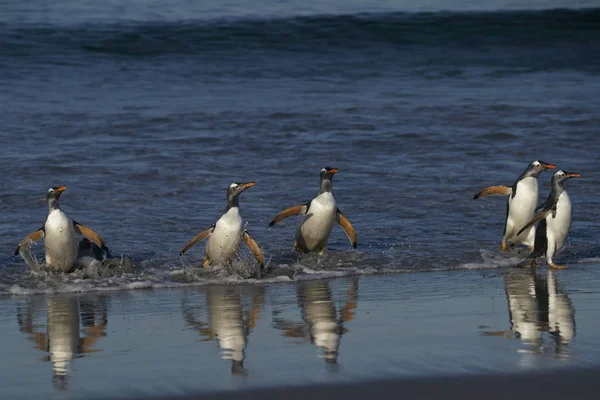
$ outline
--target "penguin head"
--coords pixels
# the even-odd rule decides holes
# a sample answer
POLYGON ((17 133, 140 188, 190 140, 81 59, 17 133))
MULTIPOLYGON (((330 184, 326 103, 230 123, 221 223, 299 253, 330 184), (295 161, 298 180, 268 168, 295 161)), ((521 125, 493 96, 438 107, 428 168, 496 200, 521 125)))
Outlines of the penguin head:
POLYGON ((526 176, 537 177, 538 177, 540 173, 547 169, 555 169, 557 165, 547 163, 543 161, 539 160, 534 160, 528 167, 525 173, 526 176))
POLYGON ((228 207, 233 207, 238 205, 237 200, 239 195, 246 189, 255 185, 255 182, 248 182, 246 183, 233 183, 228 187, 227 192, 227 197, 228 207))
POLYGON ((553 175, 552 182, 555 183, 562 183, 571 178, 578 177, 582 176, 578 173, 571 172, 560 170, 553 175))
POLYGON ((66 190, 66 186, 63 185, 58 187, 53 187, 48 190, 46 198, 49 206, 51 208, 57 208, 58 206, 58 200, 60 197, 63 191, 66 190))
POLYGON ((327 179, 331 180, 334 174, 338 172, 338 169, 336 168, 325 167, 321 169, 320 174, 321 179, 327 179))
POLYGON ((328 167, 323 167, 320 172, 320 187, 318 195, 327 192, 332 192, 332 181, 333 175, 337 173, 339 169, 328 167))

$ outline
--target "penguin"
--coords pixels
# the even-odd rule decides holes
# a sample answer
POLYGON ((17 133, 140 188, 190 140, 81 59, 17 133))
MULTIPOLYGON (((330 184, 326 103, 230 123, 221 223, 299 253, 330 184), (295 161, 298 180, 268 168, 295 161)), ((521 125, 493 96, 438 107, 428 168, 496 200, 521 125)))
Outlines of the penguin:
POLYGON ((25 237, 17 247, 14 254, 18 255, 23 247, 44 238, 46 267, 50 270, 65 272, 70 272, 74 269, 78 255, 78 242, 77 233, 87 238, 103 251, 108 251, 101 237, 93 230, 73 220, 64 213, 61 208, 58 201, 62 193, 66 190, 66 186, 51 187, 47 193, 46 198, 48 206, 48 215, 44 224, 37 230, 25 237))
POLYGON ((255 185, 254 181, 247 183, 232 183, 227 190, 227 206, 225 212, 217 222, 191 239, 180 252, 180 257, 191 248, 203 240, 208 239, 205 249, 205 260, 202 267, 208 267, 211 263, 218 264, 227 264, 238 258, 240 243, 243 241, 250 250, 258 262, 262 272, 264 268, 264 257, 259 247, 250 234, 245 230, 239 208, 239 195, 246 189, 255 185))
POLYGON ((535 234, 535 226, 522 232, 522 234, 516 234, 534 215, 538 200, 538 177, 540 173, 547 169, 553 169, 557 166, 535 159, 517 179, 512 186, 490 186, 478 192, 473 198, 474 199, 490 195, 503 195, 508 196, 506 214, 505 227, 502 240, 502 251, 508 251, 509 247, 509 243, 514 244, 522 244, 533 249, 535 234))
POLYGON ((528 222, 517 234, 520 234, 531 227, 539 221, 539 223, 535 237, 535 242, 533 251, 530 255, 521 265, 525 265, 529 260, 531 266, 537 266, 536 258, 545 255, 549 266, 558 269, 566 268, 566 266, 557 265, 553 262, 553 258, 564 245, 567 236, 571 226, 572 210, 572 205, 568 194, 564 186, 564 182, 569 179, 582 176, 578 173, 569 172, 560 170, 552 176, 552 189, 547 199, 538 209, 543 209, 540 213, 528 222))
POLYGON ((279 213, 269 224, 270 227, 284 219, 294 215, 303 215, 300 224, 296 231, 295 248, 297 252, 307 253, 312 252, 317 252, 321 255, 325 252, 331 231, 335 222, 339 223, 345 232, 353 248, 357 248, 357 235, 352 225, 337 206, 332 190, 332 181, 333 175, 339 171, 335 168, 326 167, 320 170, 320 188, 315 198, 307 203, 291 207, 279 213))

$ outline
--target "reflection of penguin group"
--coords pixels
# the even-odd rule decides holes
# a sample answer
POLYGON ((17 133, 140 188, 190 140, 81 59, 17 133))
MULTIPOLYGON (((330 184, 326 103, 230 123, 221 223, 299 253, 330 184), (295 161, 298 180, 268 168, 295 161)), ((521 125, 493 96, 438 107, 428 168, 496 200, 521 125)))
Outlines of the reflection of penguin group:
MULTIPOLYGON (((505 275, 505 288, 508 304, 511 327, 512 332, 525 344, 531 347, 535 352, 543 352, 544 344, 543 332, 548 332, 553 338, 556 352, 560 354, 567 354, 568 349, 567 345, 575 338, 575 313, 571 301, 566 293, 562 291, 558 282, 552 271, 548 270, 546 278, 533 271, 512 270, 505 275)), ((485 332, 489 336, 506 336, 508 332, 485 332)))
POLYGON ((570 199, 564 186, 564 182, 571 178, 580 176, 580 174, 559 170, 552 177, 552 190, 544 204, 537 206, 538 196, 537 176, 546 169, 553 169, 557 166, 536 160, 530 164, 523 174, 516 181, 512 187, 504 186, 492 186, 482 190, 475 195, 474 199, 489 195, 508 195, 505 227, 502 243, 502 251, 508 250, 510 244, 523 244, 531 247, 532 252, 526 260, 520 266, 530 263, 532 267, 537 265, 536 261, 538 257, 545 256, 550 267, 555 268, 565 268, 554 263, 553 258, 563 246, 571 226, 572 208, 570 199), (535 211, 542 210, 538 215, 534 216, 535 211), (537 231, 534 227, 539 222, 537 231))
POLYGON ((92 348, 99 339, 106 335, 105 331, 107 323, 107 297, 101 296, 87 296, 79 298, 73 295, 58 294, 46 298, 47 327, 45 332, 36 331, 37 317, 42 308, 38 298, 29 300, 25 306, 19 308, 17 316, 20 331, 29 335, 29 339, 35 343, 35 347, 50 354, 44 360, 52 362, 53 374, 53 385, 58 390, 64 390, 68 388, 69 380, 70 362, 77 356, 98 351, 92 348))
MULTIPOLYGON (((21 241, 14 254, 20 254, 32 268, 37 268, 34 263, 29 261, 29 257, 23 248, 39 240, 44 238, 45 250, 46 268, 63 272, 71 272, 80 263, 91 258, 102 262, 111 255, 104 242, 96 232, 70 219, 61 209, 58 202, 59 197, 66 187, 62 186, 49 189, 47 194, 48 216, 44 225, 21 241), (83 235, 87 240, 78 245, 77 233, 83 235), (77 251, 83 248, 86 254, 77 251)), ((303 215, 297 232, 295 249, 299 252, 317 252, 321 255, 325 251, 333 225, 337 221, 345 231, 353 247, 357 247, 357 235, 349 221, 338 208, 332 192, 332 178, 338 169, 326 167, 320 171, 320 190, 313 200, 303 205, 290 208, 277 215, 270 225, 292 215, 303 215)), ((239 210, 239 195, 249 187, 254 186, 254 182, 240 184, 232 183, 227 190, 227 207, 225 212, 215 224, 202 231, 189 241, 180 252, 180 256, 206 238, 204 267, 213 264, 229 264, 238 258, 240 244, 244 242, 258 262, 261 272, 264 268, 264 257, 258 245, 245 228, 239 210)))

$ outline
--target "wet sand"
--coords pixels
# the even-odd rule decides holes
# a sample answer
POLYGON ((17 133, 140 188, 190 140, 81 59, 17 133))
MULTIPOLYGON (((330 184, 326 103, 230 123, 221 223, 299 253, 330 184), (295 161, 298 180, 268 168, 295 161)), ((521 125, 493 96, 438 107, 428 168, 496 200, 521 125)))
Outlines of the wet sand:
POLYGON ((480 393, 486 389, 478 379, 493 381, 501 394, 512 378, 505 375, 530 376, 543 383, 547 375, 600 366, 600 353, 598 344, 600 292, 595 272, 599 266, 596 260, 582 261, 568 270, 552 271, 541 267, 536 271, 502 269, 395 274, 308 281, 290 284, 206 286, 171 289, 0 297, 0 328, 4 334, 0 346, 4 359, 0 381, 3 398, 21 398, 61 396, 68 392, 70 398, 207 395, 213 394, 275 397, 283 394, 286 386, 303 387, 321 397, 333 389, 337 395, 367 393, 382 387, 372 382, 386 381, 390 391, 405 387, 409 394, 428 388, 428 381, 452 391, 464 384, 480 393))

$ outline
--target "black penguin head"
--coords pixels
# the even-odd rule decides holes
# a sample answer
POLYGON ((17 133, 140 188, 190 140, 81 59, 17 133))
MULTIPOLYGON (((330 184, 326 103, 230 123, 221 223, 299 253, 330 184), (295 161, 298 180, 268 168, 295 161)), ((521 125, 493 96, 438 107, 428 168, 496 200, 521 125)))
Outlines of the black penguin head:
POLYGON ((249 182, 245 183, 233 183, 228 187, 227 192, 227 199, 228 207, 238 206, 238 196, 245 190, 250 187, 254 186, 256 184, 253 182, 249 182))
POLYGON ((524 174, 525 177, 538 177, 540 173, 547 169, 555 169, 557 165, 547 163, 540 160, 534 160, 528 167, 524 174))
POLYGON ((559 170, 553 175, 552 182, 554 184, 560 184, 571 178, 578 177, 582 176, 578 173, 568 172, 567 171, 559 170))
POLYGON ((60 197, 63 191, 67 189, 65 185, 57 187, 53 187, 48 190, 46 198, 48 203, 49 208, 52 209, 58 208, 58 200, 60 197))
POLYGON ((319 194, 326 192, 332 192, 332 179, 334 174, 338 172, 338 168, 323 167, 320 172, 320 187, 319 194))
POLYGON ((320 174, 321 179, 327 179, 331 180, 334 174, 338 172, 338 169, 336 168, 325 167, 321 169, 320 174))

